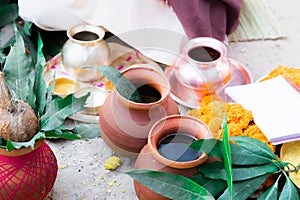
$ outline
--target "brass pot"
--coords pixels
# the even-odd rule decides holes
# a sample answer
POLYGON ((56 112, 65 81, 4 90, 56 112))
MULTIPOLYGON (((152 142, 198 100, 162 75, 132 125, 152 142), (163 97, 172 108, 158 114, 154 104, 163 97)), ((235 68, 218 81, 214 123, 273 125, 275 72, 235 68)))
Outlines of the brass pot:
POLYGON ((91 68, 83 69, 84 66, 89 67, 99 66, 104 65, 108 65, 110 54, 110 50, 107 44, 104 39, 105 32, 102 28, 98 26, 88 25, 81 25, 70 28, 67 32, 68 39, 62 49, 62 62, 64 67, 69 74, 74 78, 79 81, 84 82, 89 82, 97 80, 103 76, 99 72, 91 68))

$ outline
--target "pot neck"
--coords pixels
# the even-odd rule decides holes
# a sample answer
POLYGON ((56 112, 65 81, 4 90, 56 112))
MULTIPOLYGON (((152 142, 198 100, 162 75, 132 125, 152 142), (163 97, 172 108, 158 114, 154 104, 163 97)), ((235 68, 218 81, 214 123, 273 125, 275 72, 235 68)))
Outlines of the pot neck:
POLYGON ((200 38, 195 38, 186 43, 184 47, 183 54, 184 52, 185 57, 189 62, 193 63, 197 66, 206 67, 216 63, 223 59, 225 57, 226 57, 227 52, 227 48, 226 47, 223 43, 216 39, 207 37, 198 37, 200 38))
POLYGON ((78 44, 91 46, 97 44, 101 42, 103 42, 103 37, 104 39, 105 32, 101 27, 90 25, 78 25, 80 26, 73 27, 68 30, 67 33, 68 38, 75 43, 79 43, 78 44))

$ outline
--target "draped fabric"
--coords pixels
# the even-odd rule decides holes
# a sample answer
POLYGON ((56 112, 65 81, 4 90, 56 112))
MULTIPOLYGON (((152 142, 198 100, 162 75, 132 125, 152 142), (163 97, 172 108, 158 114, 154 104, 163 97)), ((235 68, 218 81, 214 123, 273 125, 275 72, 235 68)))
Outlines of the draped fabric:
POLYGON ((242 0, 190 0, 186 1, 180 0, 169 0, 169 5, 172 6, 186 33, 188 37, 193 38, 202 36, 213 37, 222 41, 225 39, 225 34, 228 34, 235 30, 238 24, 238 20, 241 8, 242 0))

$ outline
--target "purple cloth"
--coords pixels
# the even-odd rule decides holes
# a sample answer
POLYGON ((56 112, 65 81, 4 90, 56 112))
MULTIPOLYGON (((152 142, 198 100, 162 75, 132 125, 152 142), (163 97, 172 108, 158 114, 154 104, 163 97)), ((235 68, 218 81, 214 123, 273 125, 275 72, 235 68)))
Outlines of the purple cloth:
POLYGON ((169 0, 169 4, 174 10, 186 33, 189 38, 202 37, 212 37, 217 39, 224 42, 225 35, 230 33, 234 31, 238 24, 239 20, 238 20, 241 8, 241 4, 242 0, 169 0))

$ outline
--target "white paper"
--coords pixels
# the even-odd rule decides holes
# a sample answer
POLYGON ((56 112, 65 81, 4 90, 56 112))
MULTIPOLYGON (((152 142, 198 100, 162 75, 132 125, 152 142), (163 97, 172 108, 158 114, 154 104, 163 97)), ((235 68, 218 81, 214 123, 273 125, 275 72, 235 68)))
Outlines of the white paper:
POLYGON ((270 141, 274 144, 282 143, 288 141, 300 140, 300 94, 281 76, 265 81, 246 85, 235 86, 226 88, 225 91, 230 97, 245 108, 252 111, 254 118, 256 124, 270 141))

